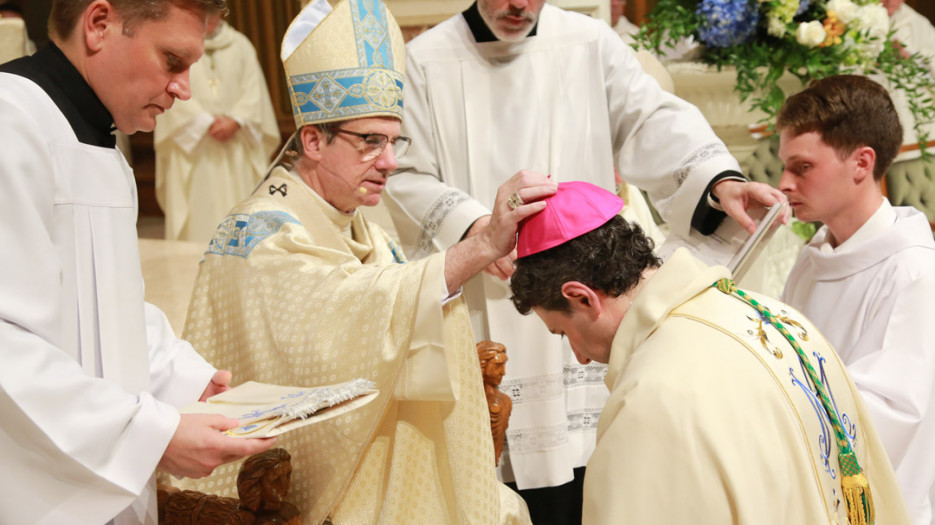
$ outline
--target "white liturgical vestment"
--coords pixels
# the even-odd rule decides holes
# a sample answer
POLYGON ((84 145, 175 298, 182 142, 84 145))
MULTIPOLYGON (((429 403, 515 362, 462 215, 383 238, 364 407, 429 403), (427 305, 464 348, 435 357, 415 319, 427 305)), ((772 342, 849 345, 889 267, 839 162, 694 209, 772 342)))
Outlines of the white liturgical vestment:
MULTIPOLYGON (((387 184, 387 203, 406 253, 416 258, 455 244, 477 218, 490 213, 498 186, 522 168, 550 174, 554 181, 584 180, 613 192, 615 165, 626 182, 645 190, 674 231, 688 231, 693 213, 709 181, 721 172, 740 169, 695 107, 665 92, 642 69, 634 53, 605 22, 547 5, 541 9, 536 35, 517 42, 476 42, 462 14, 451 18, 408 43, 403 134, 412 137, 412 146, 387 184)), ((537 318, 518 315, 511 303, 508 283, 483 273, 464 286, 476 339, 491 339, 506 345, 509 359, 500 389, 512 396, 513 406, 503 459, 503 478, 522 489, 561 485, 571 480, 573 468, 585 465, 593 447, 597 419, 608 393, 602 381, 606 368, 600 364, 578 365, 568 345, 549 333, 537 318)))
POLYGON ((204 56, 190 68, 191 99, 185 101, 177 100, 171 109, 158 116, 154 139, 156 154, 156 186, 157 198, 166 216, 166 238, 207 243, 221 221, 232 207, 250 194, 266 171, 272 154, 280 142, 280 135, 268 89, 253 46, 246 37, 222 21, 215 34, 206 40, 204 56), (238 121, 242 127, 226 142, 217 141, 207 133, 216 116, 228 116, 238 121))
POLYGON ((896 473, 915 525, 930 525, 933 521, 933 491, 935 487, 935 324, 931 321, 935 306, 935 243, 925 215, 911 207, 896 207, 894 220, 857 240, 867 224, 834 251, 827 243, 828 229, 823 227, 803 250, 791 272, 782 299, 802 311, 819 327, 838 352, 854 382, 863 394, 896 473))
MULTIPOLYGON (((332 207, 294 173, 277 166, 250 197, 235 207, 217 230, 200 268, 184 333, 206 357, 244 380, 301 386, 333 384, 360 377, 373 381, 380 393, 377 399, 351 413, 280 435, 277 443, 292 454, 292 499, 306 523, 318 525, 328 517, 336 525, 369 524, 521 525, 528 522, 528 514, 519 496, 497 481, 489 419, 477 354, 472 340, 466 308, 460 298, 441 305, 445 254, 406 263, 394 241, 357 211, 347 215, 332 207)), ((219 467, 212 476, 183 486, 235 497, 239 462, 219 467)))
MULTIPOLYGON (((839 446, 829 419, 802 364, 790 343, 746 301, 711 286, 729 274, 725 267, 708 267, 680 248, 645 284, 620 322, 611 350, 607 383, 612 392, 599 422, 597 447, 585 475, 583 521, 584 525, 671 524, 717 525, 734 524, 848 524, 838 459, 839 446)), ((777 301, 753 293, 754 299, 768 309, 798 341, 829 393, 849 443, 870 486, 877 524, 904 525, 908 519, 895 477, 867 409, 838 356, 816 328, 798 312, 777 301)))
POLYGON ((0 522, 14 524, 103 524, 113 519, 115 524, 157 523, 153 473, 177 427, 180 416, 175 408, 199 398, 215 371, 183 341, 175 338, 162 311, 144 303, 136 230, 137 200, 134 176, 118 150, 79 143, 69 122, 46 93, 29 79, 0 72, 0 139, 5 149, 0 158, 0 218, 3 249, 0 254, 0 342, 0 463, 5 481, 0 492, 0 522))

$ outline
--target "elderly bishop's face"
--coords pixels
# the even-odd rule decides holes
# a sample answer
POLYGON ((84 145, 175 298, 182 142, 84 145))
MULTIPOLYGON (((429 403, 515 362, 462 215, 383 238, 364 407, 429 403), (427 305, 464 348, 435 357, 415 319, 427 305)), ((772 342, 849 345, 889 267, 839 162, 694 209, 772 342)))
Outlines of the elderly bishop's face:
POLYGON ((484 21, 498 39, 505 41, 516 41, 525 38, 536 24, 540 12, 546 0, 478 0, 478 9, 484 21))
POLYGON ((344 212, 351 212, 359 206, 374 206, 378 204, 388 176, 397 168, 394 146, 388 143, 375 158, 370 158, 365 148, 364 139, 358 135, 381 134, 389 138, 390 143, 400 135, 400 121, 394 118, 380 117, 368 117, 347 121, 335 127, 335 135, 330 142, 322 139, 314 179, 307 181, 315 191, 334 207, 344 212))

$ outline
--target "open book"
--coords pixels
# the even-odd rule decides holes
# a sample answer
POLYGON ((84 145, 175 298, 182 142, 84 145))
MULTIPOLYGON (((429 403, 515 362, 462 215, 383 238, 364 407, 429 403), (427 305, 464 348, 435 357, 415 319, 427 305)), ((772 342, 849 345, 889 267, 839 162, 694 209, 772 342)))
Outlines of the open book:
POLYGON ((230 436, 255 438, 275 436, 303 426, 323 421, 351 411, 372 401, 378 393, 373 382, 362 379, 355 379, 347 382, 317 387, 296 387, 275 385, 250 381, 232 388, 205 401, 190 404, 179 411, 184 414, 218 414, 239 420, 241 427, 225 431, 230 436))
POLYGON ((704 235, 691 228, 688 238, 673 233, 656 249, 656 255, 665 260, 678 248, 685 247, 695 256, 710 265, 722 265, 730 269, 734 281, 740 281, 780 224, 779 219, 782 215, 782 211, 789 205, 784 201, 770 208, 754 207, 746 211, 757 224, 756 230, 752 235, 743 229, 737 222, 729 217, 725 217, 720 226, 711 235, 704 235))

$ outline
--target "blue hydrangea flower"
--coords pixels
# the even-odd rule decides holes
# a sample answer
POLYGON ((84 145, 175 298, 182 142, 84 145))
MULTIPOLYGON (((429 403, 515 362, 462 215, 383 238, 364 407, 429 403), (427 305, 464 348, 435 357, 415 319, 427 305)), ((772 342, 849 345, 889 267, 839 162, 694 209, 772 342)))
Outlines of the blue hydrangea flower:
POLYGON ((747 0, 702 0, 698 7, 696 12, 701 19, 698 30, 698 35, 701 41, 712 47, 730 47, 742 43, 747 40, 753 35, 759 19, 758 2, 747 0))
POLYGON ((798 16, 804 13, 808 8, 810 4, 810 0, 801 0, 797 11, 795 15, 796 16, 798 16))

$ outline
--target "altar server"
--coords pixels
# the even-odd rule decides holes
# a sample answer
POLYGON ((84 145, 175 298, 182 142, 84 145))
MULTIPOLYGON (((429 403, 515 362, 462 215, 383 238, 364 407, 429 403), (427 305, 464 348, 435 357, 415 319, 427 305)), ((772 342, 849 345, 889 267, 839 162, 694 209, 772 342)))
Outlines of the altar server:
POLYGON ((777 127, 781 131, 779 156, 786 163, 779 188, 786 193, 796 216, 802 221, 821 221, 824 225, 800 254, 782 293, 783 300, 803 311, 822 331, 839 353, 864 398, 894 467, 915 525, 932 525, 935 488, 935 449, 932 445, 935 434, 935 324, 930 321, 935 308, 935 244, 926 215, 911 207, 893 207, 881 193, 880 181, 898 151, 902 135, 897 113, 885 89, 866 77, 846 75, 824 78, 788 100, 778 114, 777 127))
POLYGON ((205 244, 210 240, 217 226, 230 209, 252 192, 266 172, 272 156, 280 142, 280 135, 268 89, 254 48, 248 39, 217 15, 209 20, 204 55, 190 69, 191 99, 174 104, 172 109, 157 117, 155 133, 156 169, 156 197, 165 215, 165 235, 166 239, 195 241, 205 244))
POLYGON ((221 463, 268 449, 272 440, 238 440, 219 433, 237 423, 221 416, 180 415, 177 408, 226 389, 231 374, 210 367, 186 342, 175 338, 163 313, 145 302, 136 233, 137 199, 134 175, 115 146, 114 127, 126 133, 153 130, 156 115, 188 95, 188 68, 203 52, 206 14, 224 10, 223 0, 167 0, 142 3, 132 0, 65 0, 53 2, 50 19, 52 44, 36 54, 0 66, 0 186, 0 241, 0 426, 0 463, 5 481, 0 492, 0 520, 4 523, 156 524, 154 471, 157 466, 177 476, 204 476, 221 463))

